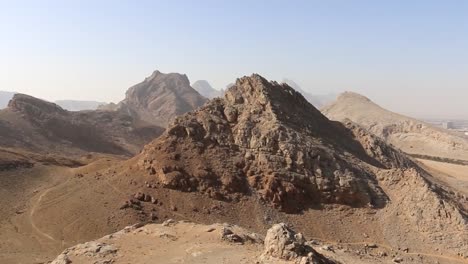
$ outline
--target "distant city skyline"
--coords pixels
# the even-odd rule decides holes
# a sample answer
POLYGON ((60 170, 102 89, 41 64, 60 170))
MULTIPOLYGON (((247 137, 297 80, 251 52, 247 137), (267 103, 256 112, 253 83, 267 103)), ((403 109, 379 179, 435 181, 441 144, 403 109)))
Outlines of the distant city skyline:
POLYGON ((460 1, 333 1, 187 1, 4 1, 0 1, 0 90, 21 92, 52 101, 63 99, 120 102, 129 87, 141 81, 155 70, 187 74, 191 82, 206 80, 216 89, 224 88, 238 77, 258 73, 270 80, 281 81, 285 78, 293 80, 310 94, 324 94, 352 91, 365 95, 383 107, 395 112, 419 118, 447 118, 468 119, 468 16, 468 2, 460 1))

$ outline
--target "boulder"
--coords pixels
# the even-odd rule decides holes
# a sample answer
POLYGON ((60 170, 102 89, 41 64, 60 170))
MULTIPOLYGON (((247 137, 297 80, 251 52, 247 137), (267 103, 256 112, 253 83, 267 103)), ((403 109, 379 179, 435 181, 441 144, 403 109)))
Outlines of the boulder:
POLYGON ((50 263, 53 264, 68 264, 72 263, 71 261, 66 254, 60 254, 55 260, 50 263))
POLYGON ((274 225, 269 229, 265 238, 264 245, 265 247, 264 252, 261 258, 264 262, 275 258, 303 264, 331 264, 335 262, 326 258, 317 252, 311 247, 307 245, 304 236, 300 233, 295 232, 284 223, 274 225))

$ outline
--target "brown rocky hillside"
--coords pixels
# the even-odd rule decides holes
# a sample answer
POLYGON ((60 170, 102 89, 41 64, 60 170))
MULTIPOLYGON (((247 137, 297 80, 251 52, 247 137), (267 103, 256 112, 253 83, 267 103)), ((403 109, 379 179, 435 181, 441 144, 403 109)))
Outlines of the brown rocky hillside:
POLYGON ((162 133, 163 128, 154 125, 146 124, 123 113, 104 111, 88 111, 72 112, 65 110, 53 103, 48 102, 23 94, 16 94, 10 102, 7 108, 0 111, 0 146, 21 149, 39 153, 79 154, 78 155, 94 152, 123 155, 132 155, 138 153, 144 144, 162 133))
POLYGON ((340 123, 330 121, 305 100, 303 96, 288 86, 275 83, 270 83, 258 75, 240 79, 227 92, 224 99, 215 99, 197 111, 179 117, 167 130, 163 136, 147 146, 140 157, 140 164, 160 182, 166 187, 184 191, 198 191, 218 199, 234 200, 243 195, 257 195, 283 211, 294 212, 323 203, 339 203, 357 207, 370 206, 383 207, 387 199, 367 166, 372 165, 383 169, 408 167, 412 162, 374 137, 367 136, 365 143, 371 141, 372 146, 362 145, 359 137, 366 136, 362 131, 347 128, 340 123))
POLYGON ((435 157, 459 160, 468 160, 468 140, 462 136, 448 130, 434 127, 431 125, 415 119, 391 112, 379 106, 364 96, 351 92, 347 92, 340 95, 336 101, 321 110, 329 119, 341 121, 348 119, 354 122, 390 143, 408 153, 413 154, 435 157))
POLYGON ((185 75, 174 73, 165 74, 155 70, 152 75, 148 77, 142 82, 130 88, 126 93, 126 98, 119 104, 117 109, 149 123, 164 127, 175 117, 185 113, 196 109, 205 103, 207 99, 201 95, 194 89, 190 85, 189 78, 185 75))
POLYGON ((200 109, 177 118, 164 134, 147 146, 137 159, 139 167, 146 170, 147 182, 156 182, 164 188, 187 192, 197 192, 216 200, 235 202, 251 197, 287 213, 297 213, 305 210, 322 208, 328 204, 375 210, 384 224, 388 219, 393 219, 392 227, 382 227, 383 236, 391 241, 396 241, 400 231, 412 233, 405 240, 422 239, 435 244, 438 238, 444 237, 445 246, 457 252, 468 245, 464 235, 467 231, 466 200, 463 196, 431 182, 430 176, 401 152, 394 149, 356 124, 348 121, 344 124, 330 121, 311 105, 302 96, 287 85, 267 81, 259 75, 237 79, 236 85, 227 90, 224 99, 212 100, 200 109))
MULTIPOLYGON (((468 198, 457 191, 441 184, 404 154, 353 122, 340 123, 329 120, 289 86, 268 81, 258 75, 240 78, 226 93, 224 98, 214 99, 198 109, 176 118, 164 133, 145 147, 141 153, 127 161, 101 159, 78 168, 59 169, 56 176, 59 182, 50 187, 30 190, 32 206, 19 207, 21 214, 7 208, 11 216, 7 226, 0 234, 0 260, 18 259, 51 260, 68 247, 112 233, 137 222, 163 222, 170 218, 207 224, 220 223, 234 223, 252 232, 264 235, 273 224, 284 222, 308 238, 324 246, 318 252, 344 263, 381 263, 467 263, 468 241, 468 198), (27 240, 28 247, 18 249, 14 241, 2 239, 3 234, 27 240), (17 226, 31 233, 16 233, 17 226)), ((135 243, 130 238, 129 248, 148 241, 163 244, 167 249, 184 247, 186 239, 193 242, 187 228, 171 236, 171 230, 161 233, 159 228, 146 231, 142 228, 135 243)), ((126 259, 126 245, 107 239, 99 241, 122 248, 116 252, 117 261, 126 259)), ((5 198, 20 197, 25 189, 11 187, 5 198)), ((50 176, 38 166, 25 171, 39 175, 50 176)), ((10 171, 3 176, 15 180, 14 172, 10 171)), ((213 243, 212 237, 198 231, 195 236, 206 236, 213 243)), ((223 246, 216 241, 214 252, 223 246)), ((200 239, 200 245, 208 241, 200 239)))

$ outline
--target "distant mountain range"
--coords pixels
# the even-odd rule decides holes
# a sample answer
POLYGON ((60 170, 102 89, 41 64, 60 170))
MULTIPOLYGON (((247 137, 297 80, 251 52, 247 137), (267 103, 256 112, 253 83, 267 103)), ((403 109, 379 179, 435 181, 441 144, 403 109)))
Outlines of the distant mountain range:
POLYGON ((212 87, 207 80, 198 80, 192 84, 192 87, 202 95, 210 99, 223 96, 224 94, 224 90, 217 90, 212 87))
POLYGON ((99 106, 107 104, 105 102, 89 101, 69 100, 56 100, 55 103, 65 109, 71 111, 93 110, 97 110, 99 106))
MULTIPOLYGON (((117 104, 94 101, 68 100, 56 100, 54 103, 69 111, 96 110, 96 109, 109 110, 114 110, 117 108, 117 104)), ((283 82, 287 84, 299 92, 312 104, 317 108, 321 108, 336 99, 337 95, 335 94, 311 94, 302 89, 297 83, 290 79, 283 79, 283 82)), ((210 99, 223 96, 225 92, 225 89, 218 90, 212 87, 210 83, 206 80, 197 80, 190 86, 203 97, 210 99)), ((6 92, 0 91, 0 109, 5 108, 8 104, 9 100, 14 96, 15 92, 6 92)), ((188 101, 194 99, 200 102, 205 101, 194 98, 198 95, 194 95, 193 91, 188 92, 181 97, 177 96, 181 100, 183 96, 194 97, 188 101)), ((141 87, 151 85, 152 78, 150 75, 142 84, 135 85, 141 87)), ((231 83, 226 86, 226 90, 235 84, 231 83)), ((173 78, 175 74, 173 74, 167 77, 173 78)), ((152 76, 157 73, 162 74, 157 70, 152 76)), ((129 98, 123 101, 131 101, 129 98)), ((171 113, 170 118, 175 117, 171 113)), ((198 106, 199 102, 194 104, 198 106)), ((165 75, 163 73, 160 77, 165 75)))
POLYGON ((299 85, 294 81, 290 79, 285 79, 282 81, 287 84, 299 92, 305 97, 307 101, 319 109, 332 102, 336 99, 337 95, 332 93, 328 94, 312 94, 302 89, 300 85, 299 85))

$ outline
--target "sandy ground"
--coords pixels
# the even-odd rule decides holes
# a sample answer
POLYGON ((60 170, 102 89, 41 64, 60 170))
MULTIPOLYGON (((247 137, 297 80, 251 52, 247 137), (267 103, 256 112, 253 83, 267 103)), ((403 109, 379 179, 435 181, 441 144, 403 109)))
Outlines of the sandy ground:
MULTIPOLYGON (((76 193, 80 196, 85 195, 92 195, 92 193, 81 190, 84 186, 77 186, 72 183, 78 172, 88 169, 86 166, 82 168, 73 168, 53 166, 46 166, 37 164, 32 168, 26 168, 0 172, 0 198, 2 202, 0 206, 0 264, 43 263, 52 259, 64 249, 77 243, 96 238, 95 229, 91 228, 93 224, 91 213, 84 210, 77 210, 73 214, 67 213, 67 208, 75 207, 84 208, 86 204, 79 206, 81 200, 70 193, 76 193), (81 231, 80 224, 87 232, 81 231)), ((90 166, 94 169, 108 166, 106 161, 99 161, 90 166)), ((116 230, 108 228, 107 232, 112 232, 116 230)))
MULTIPOLYGON (((276 212, 270 208, 248 200, 232 203, 216 201, 194 193, 182 193, 161 188, 155 189, 145 188, 145 175, 137 175, 130 170, 119 173, 120 167, 114 167, 116 174, 105 174, 112 161, 102 160, 80 168, 48 167, 40 166, 32 168, 0 173, 1 180, 0 197, 3 201, 0 205, 0 264, 25 263, 44 263, 50 261, 66 248, 116 232, 125 226, 140 222, 140 215, 136 210, 118 210, 127 197, 138 191, 144 191, 163 201, 162 205, 144 204, 146 212, 156 212, 159 222, 172 218, 208 224, 224 222, 238 224, 253 232, 265 234, 265 228, 279 222, 286 222, 303 228, 296 230, 304 233, 307 238, 322 241, 320 245, 332 245, 335 252, 324 251, 318 246, 317 251, 345 263, 392 263, 392 257, 402 257, 408 263, 468 263, 468 261, 450 254, 441 257, 441 252, 427 251, 417 242, 418 237, 404 237, 404 229, 391 232, 400 232, 403 237, 393 242, 394 234, 389 234, 393 229, 387 227, 398 218, 388 218, 399 206, 390 204, 387 208, 379 210, 352 208, 341 206, 307 210, 301 215, 287 215, 276 212), (375 249, 366 248, 365 244, 375 244, 379 247, 375 249), (177 211, 172 210, 173 205, 178 207, 177 211), (401 251, 408 246, 409 252, 401 251), (386 257, 378 257, 385 252, 386 257)), ((159 263, 247 263, 260 254, 257 246, 241 248, 236 245, 226 245, 219 241, 219 234, 205 232, 207 228, 187 223, 185 227, 192 231, 176 230, 177 243, 169 239, 143 233, 137 235, 118 247, 122 249, 117 263, 149 263, 157 257, 159 263), (194 262, 193 251, 202 252, 206 259, 200 262, 194 262), (236 255, 235 262, 223 261, 223 254, 236 255), (134 259, 134 252, 141 258, 141 262, 127 260, 125 254, 134 259), (211 258, 220 262, 207 262, 211 258)), ((460 190, 467 190, 463 172, 468 171, 467 167, 449 164, 422 161, 431 170, 440 169, 437 178, 460 190)), ((73 263, 95 263, 83 261, 73 263)))
POLYGON ((428 160, 419 159, 418 161, 424 165, 425 169, 429 171, 432 175, 458 191, 468 196, 468 166, 440 162, 428 160))
POLYGON ((87 253, 88 249, 93 247, 92 243, 87 245, 79 246, 74 249, 68 254, 72 263, 96 263, 94 261, 111 260, 115 263, 203 263, 253 263, 249 260, 255 259, 261 251, 262 245, 256 244, 249 244, 243 245, 235 244, 231 244, 221 240, 221 233, 222 225, 214 225, 208 226, 189 223, 177 223, 179 224, 168 226, 152 224, 133 230, 129 229, 98 240, 98 243, 109 245, 116 250, 116 254, 91 254, 87 253))
POLYGON ((0 263, 31 263, 40 262, 46 257, 60 250, 62 242, 43 230, 43 227, 35 221, 35 217, 39 208, 39 204, 44 203, 44 197, 52 190, 67 181, 70 173, 66 170, 55 168, 38 167, 31 169, 23 169, 19 171, 9 172, 3 172, 0 176, 2 183, 0 190, 0 196, 2 200, 0 207, 0 263))

